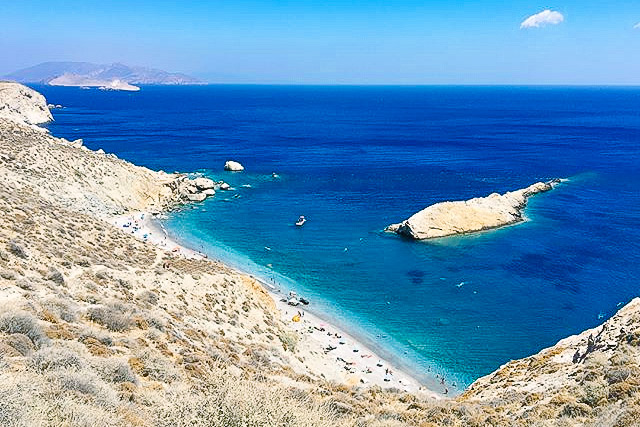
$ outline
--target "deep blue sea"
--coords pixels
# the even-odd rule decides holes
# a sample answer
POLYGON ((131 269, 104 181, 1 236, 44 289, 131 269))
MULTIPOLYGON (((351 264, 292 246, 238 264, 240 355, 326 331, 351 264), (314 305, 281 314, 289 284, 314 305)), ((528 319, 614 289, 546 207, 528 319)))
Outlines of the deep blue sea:
POLYGON ((237 267, 273 280, 284 290, 295 289, 311 299, 313 309, 362 338, 415 373, 439 372, 465 386, 511 359, 528 356, 566 336, 600 324, 640 291, 640 88, 502 87, 396 87, 222 86, 144 87, 138 94, 36 86, 53 103, 64 105, 49 128, 57 137, 82 138, 91 149, 102 148, 134 163, 167 171, 196 172, 230 182, 236 190, 219 194, 203 203, 172 213, 166 223, 170 233, 188 245, 237 267), (414 242, 381 232, 386 225, 402 220, 430 204, 444 200, 463 199, 521 188, 537 181, 558 177, 570 179, 553 191, 532 198, 526 212, 529 222, 491 232, 426 242, 414 242), (223 163, 232 158, 247 167, 243 173, 223 172, 223 163), (292 224, 302 214, 309 220, 301 229, 292 224))

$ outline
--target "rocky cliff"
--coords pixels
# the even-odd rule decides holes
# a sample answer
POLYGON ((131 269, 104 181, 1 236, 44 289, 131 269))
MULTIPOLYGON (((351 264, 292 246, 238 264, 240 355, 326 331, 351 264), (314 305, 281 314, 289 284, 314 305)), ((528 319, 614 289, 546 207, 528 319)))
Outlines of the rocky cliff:
POLYGON ((482 231, 512 224, 523 221, 523 211, 527 203, 528 198, 538 193, 551 190, 558 180, 546 182, 538 182, 526 188, 502 194, 494 193, 486 197, 472 199, 465 201, 456 201, 436 203, 420 211, 401 223, 390 225, 384 230, 419 240, 430 239, 460 234, 482 231))
POLYGON ((478 379, 457 401, 462 402, 504 406, 506 413, 515 420, 537 420, 541 424, 541 420, 565 419, 568 425, 625 426, 639 425, 640 417, 640 298, 635 298, 602 325, 567 338, 533 356, 509 362, 488 376, 478 379))
POLYGON ((13 122, 34 125, 46 123, 53 120, 45 99, 41 94, 27 87, 17 83, 9 82, 0 82, 0 119, 5 119, 13 122))

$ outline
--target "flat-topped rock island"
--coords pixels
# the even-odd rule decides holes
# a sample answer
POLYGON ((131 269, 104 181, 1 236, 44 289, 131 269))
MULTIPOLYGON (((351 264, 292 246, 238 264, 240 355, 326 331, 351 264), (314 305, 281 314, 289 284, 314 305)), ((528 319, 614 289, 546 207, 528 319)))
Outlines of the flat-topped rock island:
POLYGON ((502 194, 493 193, 488 196, 476 198, 464 201, 450 201, 433 204, 413 215, 406 220, 396 224, 389 225, 385 230, 418 240, 423 240, 482 231, 517 223, 524 220, 523 214, 528 198, 536 194, 551 190, 561 180, 555 179, 547 182, 538 182, 522 189, 502 194))

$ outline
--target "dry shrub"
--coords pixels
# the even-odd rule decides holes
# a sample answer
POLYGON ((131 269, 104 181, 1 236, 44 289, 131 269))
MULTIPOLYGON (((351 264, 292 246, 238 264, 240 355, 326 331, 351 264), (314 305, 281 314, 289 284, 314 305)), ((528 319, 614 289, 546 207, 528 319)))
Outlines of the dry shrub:
POLYGON ((122 332, 131 328, 133 324, 131 316, 132 312, 123 305, 119 303, 110 303, 105 306, 91 307, 87 310, 87 318, 103 326, 112 331, 122 332))
POLYGON ((19 352, 22 356, 26 356, 30 354, 34 349, 34 345, 30 339, 26 335, 22 334, 11 334, 3 341, 7 344, 19 352))
POLYGON ((95 328, 84 328, 80 333, 78 337, 78 341, 85 342, 89 337, 101 343, 106 346, 113 346, 113 340, 111 336, 107 333, 102 331, 95 328))
POLYGON ((7 245, 7 250, 14 255, 20 258, 24 259, 28 258, 28 255, 24 248, 18 243, 14 241, 10 241, 7 245))
POLYGON ((84 371, 80 372, 72 370, 68 371, 56 372, 57 375, 55 379, 63 390, 76 391, 83 394, 93 395, 97 393, 99 380, 95 374, 84 371))
POLYGON ((47 280, 49 280, 61 286, 65 284, 65 280, 64 277, 60 271, 53 267, 50 267, 47 276, 47 280))
POLYGON ((49 370, 70 369, 80 369, 83 365, 83 359, 74 352, 66 348, 56 347, 47 347, 39 350, 32 356, 30 366, 36 371, 41 373, 49 370))
POLYGON ((76 373, 77 377, 65 378, 66 371, 49 373, 48 379, 39 375, 18 378, 14 376, 0 375, 0 425, 4 427, 59 426, 89 427, 98 426, 122 426, 127 424, 118 411, 114 410, 117 403, 117 394, 99 386, 95 388, 78 378, 84 376, 90 379, 86 372, 76 373), (96 394, 85 394, 81 391, 92 391, 96 394))
POLYGON ((26 335, 33 343, 37 347, 41 347, 49 341, 35 317, 26 312, 10 311, 0 315, 0 331, 9 334, 13 334, 17 333, 26 335))
POLYGON ((279 338, 285 351, 295 352, 296 344, 297 346, 298 337, 295 333, 289 332, 283 332, 283 333, 279 335, 279 338))
POLYGON ((174 364, 173 364, 165 358, 159 357, 154 352, 147 350, 141 354, 138 358, 133 358, 129 360, 129 365, 134 367, 139 374, 149 379, 166 383, 171 383, 179 379, 180 375, 174 364))
POLYGON ((607 387, 605 383, 601 381, 593 381, 585 384, 584 389, 584 394, 581 399, 581 402, 586 404, 593 408, 601 405, 605 403, 608 395, 607 387))
POLYGON ((73 304, 60 298, 52 298, 45 301, 43 305, 45 308, 54 313, 61 319, 67 322, 75 322, 77 319, 76 311, 77 313, 77 307, 73 304))
POLYGON ((169 402, 166 406, 156 405, 158 409, 151 414, 155 426, 183 426, 202 425, 235 427, 254 426, 274 427, 278 426, 315 427, 325 427, 341 425, 341 420, 325 406, 318 404, 308 397, 302 399, 293 395, 284 387, 274 384, 257 383, 228 375, 221 374, 211 378, 198 390, 170 390, 164 398, 169 402))
POLYGON ((157 293, 152 291, 146 290, 145 290, 136 296, 137 299, 141 301, 150 305, 155 305, 158 303, 159 297, 157 293))
POLYGON ((103 379, 112 383, 118 383, 127 382, 136 383, 137 381, 135 376, 126 360, 116 359, 96 359, 93 364, 93 366, 103 379))

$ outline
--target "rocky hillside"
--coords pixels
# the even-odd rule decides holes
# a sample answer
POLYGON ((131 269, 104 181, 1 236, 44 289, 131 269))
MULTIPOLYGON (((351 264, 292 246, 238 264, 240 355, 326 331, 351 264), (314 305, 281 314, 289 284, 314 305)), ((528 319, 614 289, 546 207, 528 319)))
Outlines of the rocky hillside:
MULTIPOLYGON (((213 261, 184 258, 139 240, 101 219, 109 215, 141 209, 163 209, 198 191, 198 184, 184 178, 151 171, 33 129, 28 124, 0 118, 0 309, 0 426, 66 425, 79 426, 404 426, 637 425, 640 413, 640 301, 636 299, 601 327, 566 339, 536 355, 506 364, 493 374, 479 380, 456 400, 435 401, 396 390, 353 386, 327 381, 306 362, 313 357, 301 336, 283 322, 270 297, 254 280, 213 261)), ((210 187, 212 182, 199 181, 200 188, 210 187)))

